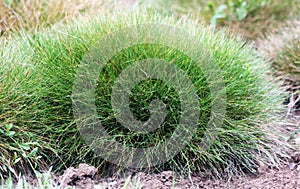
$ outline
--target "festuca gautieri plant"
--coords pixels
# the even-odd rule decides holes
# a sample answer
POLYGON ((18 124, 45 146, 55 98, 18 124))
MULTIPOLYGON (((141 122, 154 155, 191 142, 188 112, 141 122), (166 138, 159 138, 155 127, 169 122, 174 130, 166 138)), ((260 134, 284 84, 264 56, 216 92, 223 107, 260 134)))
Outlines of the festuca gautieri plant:
MULTIPOLYGON (((35 155, 40 157, 37 166, 52 165, 57 170, 84 162, 97 166, 103 173, 110 174, 108 167, 109 152, 104 144, 109 146, 111 140, 125 147, 145 149, 159 145, 165 141, 170 140, 179 133, 187 135, 192 134, 179 150, 172 146, 167 146, 163 152, 168 154, 171 148, 179 152, 166 159, 158 154, 142 157, 141 162, 147 163, 147 159, 156 155, 158 164, 154 166, 151 162, 143 167, 152 170, 173 169, 179 172, 202 171, 219 176, 226 174, 239 174, 247 172, 255 172, 257 165, 262 161, 269 165, 279 165, 281 161, 275 147, 279 142, 274 134, 277 125, 276 118, 282 110, 283 91, 266 74, 269 68, 265 61, 256 54, 253 47, 242 39, 237 39, 229 34, 226 30, 216 31, 197 24, 192 21, 184 21, 152 12, 140 11, 136 13, 115 14, 90 18, 79 18, 65 25, 61 25, 32 34, 23 35, 7 41, 2 47, 0 94, 1 106, 6 108, 0 110, 1 122, 14 125, 17 133, 30 133, 19 140, 25 142, 35 142, 41 146, 36 145, 25 149, 30 153, 36 146, 38 150, 35 155), (80 88, 95 92, 93 97, 83 103, 92 104, 93 113, 102 126, 98 128, 111 137, 97 137, 88 132, 81 132, 81 126, 92 126, 89 116, 74 119, 80 110, 80 95, 86 98, 83 90, 75 95, 73 90, 80 88), (114 48, 106 44, 115 45, 116 49, 122 46, 126 47, 110 57, 100 72, 95 64, 91 64, 92 71, 88 72, 86 83, 76 87, 76 79, 83 64, 89 66, 88 60, 102 61, 105 54, 97 53, 97 47, 108 52, 114 52, 114 48), (147 133, 134 127, 158 115, 162 115, 162 120, 158 119, 159 125, 152 125, 153 129, 147 133), (146 78, 134 80, 136 75, 125 71, 138 65, 142 67, 146 78), (128 99, 127 110, 129 117, 117 118, 125 102, 128 99), (219 98, 219 92, 210 86, 223 82, 222 94, 224 98, 219 98), (188 124, 182 124, 180 117, 193 115, 195 119, 186 119, 188 124), (181 88, 175 85, 180 81, 192 87, 181 88), (210 127, 212 117, 221 121, 210 127), (150 69, 146 60, 157 62, 150 69), (125 45, 138 38, 140 43, 125 45), (218 103, 220 109, 225 110, 222 115, 218 115, 218 103), (114 95, 121 95, 122 98, 112 101, 114 95), (184 132, 189 126, 193 127, 193 132, 184 132), (106 149, 106 156, 101 155, 101 148, 106 149), (176 80, 178 74, 187 80, 176 80), (22 47, 18 51, 10 52, 15 47, 22 47), (134 85, 130 87, 127 81, 134 81, 134 85), (112 34, 127 30, 118 36, 112 34), (119 78, 126 84, 123 89, 119 78), (187 91, 194 91, 192 98, 187 91), (90 57, 92 51, 98 56, 90 57), (98 151, 90 149, 96 146, 98 151), (90 84, 95 89, 89 90, 90 84), (222 79, 214 81, 213 77, 222 79), (129 31, 138 32, 133 35, 129 31), (93 76, 96 80, 88 80, 93 76), (155 73, 162 74, 157 77, 155 73), (87 135, 91 136, 89 141, 87 135)), ((4 155, 8 161, 2 161, 1 166, 11 166, 13 160, 10 154, 22 155, 7 145, 12 141, 4 130, 1 134, 1 150, 8 151, 4 155)), ((28 163, 26 158, 22 158, 22 163, 16 163, 14 167, 21 168, 28 163)), ((128 155, 128 162, 135 154, 128 154, 125 149, 123 154, 128 155)), ((113 156, 114 163, 121 157, 113 156)), ((91 131, 98 130, 95 124, 91 131)), ((111 148, 112 156, 115 151, 111 148)))

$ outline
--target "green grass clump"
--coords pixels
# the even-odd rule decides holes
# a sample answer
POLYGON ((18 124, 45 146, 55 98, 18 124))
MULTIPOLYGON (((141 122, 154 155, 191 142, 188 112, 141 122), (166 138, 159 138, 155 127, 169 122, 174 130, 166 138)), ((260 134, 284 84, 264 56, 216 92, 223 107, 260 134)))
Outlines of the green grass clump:
MULTIPOLYGON (((226 106, 227 111, 222 125, 214 129, 210 134, 217 138, 212 141, 207 141, 211 145, 206 149, 201 148, 200 144, 210 116, 212 103, 211 96, 206 78, 198 66, 199 62, 194 62, 184 53, 174 49, 156 44, 144 44, 128 47, 112 58, 98 78, 96 92, 96 101, 97 113, 108 133, 121 143, 128 146, 145 147, 156 145, 163 140, 169 137, 171 132, 176 128, 181 113, 179 96, 172 86, 159 80, 146 80, 137 84, 130 93, 130 110, 137 119, 144 121, 150 117, 149 104, 152 100, 159 98, 165 102, 167 109, 167 115, 162 127, 149 135, 142 135, 123 128, 117 121, 111 106, 111 88, 119 73, 125 68, 138 60, 149 58, 161 58, 171 62, 185 72, 193 83, 199 97, 199 109, 201 113, 196 132, 192 139, 179 154, 164 164, 156 167, 160 169, 171 168, 185 172, 192 171, 205 171, 220 176, 224 174, 239 174, 245 172, 255 172, 256 165, 261 161, 271 165, 277 166, 280 162, 276 148, 277 141, 276 137, 269 137, 278 123, 270 126, 282 110, 281 102, 283 97, 279 85, 271 81, 266 74, 269 68, 267 63, 256 54, 253 47, 241 39, 236 39, 225 30, 217 32, 190 21, 178 21, 172 17, 167 17, 152 13, 116 14, 109 17, 101 16, 88 19, 84 19, 29 35, 12 39, 2 46, 0 51, 3 56, 0 63, 0 100, 1 104, 0 115, 0 123, 12 124, 22 143, 38 144, 24 149, 30 153, 36 146, 38 150, 34 155, 43 162, 34 161, 38 166, 51 165, 57 170, 80 163, 89 163, 103 169, 103 173, 109 173, 106 162, 91 151, 81 137, 75 122, 72 107, 71 95, 76 72, 81 60, 91 47, 110 32, 140 23, 161 23, 182 28, 188 28, 190 33, 194 35, 195 41, 200 40, 199 49, 203 46, 210 52, 216 64, 220 67, 226 89, 226 106)), ((0 133, 0 149, 7 153, 1 153, 8 161, 0 161, 0 166, 11 166, 15 149, 10 147, 16 143, 6 134, 0 133)), ((28 159, 23 158, 22 163, 16 162, 16 167, 24 172, 24 165, 29 163, 28 159)), ((22 152, 15 155, 22 158, 22 152)), ((185 41, 180 42, 188 46, 185 41)), ((7 171, 1 168, 2 173, 7 171)))

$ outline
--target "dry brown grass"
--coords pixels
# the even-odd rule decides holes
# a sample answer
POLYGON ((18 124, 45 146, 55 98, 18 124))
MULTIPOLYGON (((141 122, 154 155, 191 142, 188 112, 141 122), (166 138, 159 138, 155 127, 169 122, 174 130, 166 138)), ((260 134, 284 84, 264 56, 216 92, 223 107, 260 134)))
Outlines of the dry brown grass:
MULTIPOLYGON (((0 0, 0 36, 5 33, 7 34, 13 31, 17 31, 21 29, 30 30, 51 25, 57 22, 64 22, 70 18, 72 18, 84 13, 92 15, 102 12, 108 12, 114 10, 117 5, 136 2, 138 0, 64 0, 66 1, 58 0, 0 0), (12 1, 11 5, 6 4, 7 1, 12 1)), ((255 11, 255 14, 250 14, 244 19, 240 21, 222 19, 218 20, 218 25, 232 28, 233 32, 244 35, 248 39, 255 39, 264 35, 272 28, 278 27, 279 23, 296 15, 300 14, 300 0, 269 0, 268 4, 255 11)), ((157 5, 156 9, 170 9, 172 13, 173 13, 179 17, 188 17, 194 19, 198 19, 200 23, 209 23, 210 19, 213 15, 213 11, 209 10, 207 1, 199 0, 189 0, 183 1, 181 0, 160 2, 151 0, 140 0, 140 2, 147 1, 157 5)), ((224 0, 213 0, 216 7, 224 2, 224 0)))
POLYGON ((267 59, 269 59, 274 70, 274 75, 278 76, 279 78, 283 79, 289 90, 291 94, 288 105, 289 111, 288 113, 292 113, 292 109, 300 109, 300 46, 300 19, 296 19, 298 20, 290 21, 281 25, 281 27, 275 30, 264 39, 258 40, 258 51, 261 55, 267 59))
POLYGON ((81 14, 87 13, 90 15, 94 15, 100 12, 109 12, 119 7, 124 6, 124 2, 123 4, 122 1, 114 0, 7 0, 12 2, 10 6, 5 0, 0 0, 0 36, 15 31, 22 29, 29 30, 34 30, 43 27, 51 25, 58 22, 64 22, 71 18, 75 17, 81 14))
POLYGON ((273 68, 276 70, 276 75, 281 76, 287 76, 290 81, 300 84, 299 82, 300 76, 300 20, 290 21, 284 24, 279 28, 275 30, 266 37, 266 39, 262 39, 258 40, 258 48, 260 53, 266 58, 271 60, 273 68))

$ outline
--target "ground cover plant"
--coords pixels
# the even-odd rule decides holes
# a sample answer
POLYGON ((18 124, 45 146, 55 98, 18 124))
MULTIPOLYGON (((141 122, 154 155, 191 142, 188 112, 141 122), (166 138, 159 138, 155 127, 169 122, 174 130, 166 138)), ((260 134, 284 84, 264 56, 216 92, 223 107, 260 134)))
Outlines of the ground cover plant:
POLYGON ((142 146, 153 145, 167 137, 176 125, 177 118, 180 113, 178 96, 172 87, 160 81, 148 80, 139 84, 133 89, 131 99, 131 110, 140 120, 146 120, 149 116, 149 102, 154 98, 170 99, 165 101, 168 107, 168 115, 164 127, 152 135, 140 136, 128 130, 122 130, 111 110, 110 103, 111 92, 110 88, 116 77, 127 65, 139 59, 162 57, 183 69, 194 83, 198 95, 202 97, 200 102, 201 118, 197 125, 198 131, 191 142, 176 157, 156 169, 172 168, 183 172, 196 171, 204 171, 219 176, 223 174, 240 174, 244 172, 254 172, 258 162, 263 161, 270 165, 276 166, 280 164, 279 155, 274 146, 278 144, 276 137, 269 137, 268 131, 273 130, 276 126, 276 118, 282 110, 282 101, 283 95, 278 85, 267 78, 268 64, 256 54, 253 47, 241 39, 236 39, 225 30, 216 32, 190 21, 178 21, 172 17, 166 17, 153 12, 147 13, 139 13, 131 14, 115 14, 108 17, 100 16, 88 19, 81 19, 33 34, 23 34, 7 41, 1 45, 0 88, 0 102, 3 107, 0 111, 1 129, 0 136, 2 156, 1 167, 1 173, 11 172, 17 174, 30 168, 41 168, 47 165, 53 165, 55 170, 85 162, 96 166, 105 173, 109 174, 106 162, 94 154, 81 138, 73 116, 71 96, 73 83, 78 66, 88 49, 108 33, 138 23, 161 23, 173 25, 180 28, 188 28, 212 55, 216 63, 220 68, 225 81, 227 110, 223 125, 215 129, 212 134, 218 137, 211 142, 211 147, 205 151, 199 147, 210 112, 212 101, 204 75, 197 66, 197 62, 193 62, 183 53, 173 49, 151 44, 143 44, 126 49, 112 59, 110 63, 99 76, 96 101, 98 114, 109 133, 124 144, 142 146), (267 126, 272 123, 272 128, 267 126))
POLYGON ((292 95, 290 101, 290 111, 294 108, 299 109, 299 100, 300 72, 300 59, 299 55, 300 51, 300 42, 299 38, 300 34, 300 24, 299 20, 293 20, 295 21, 290 21, 282 25, 282 26, 271 33, 264 39, 259 40, 258 45, 258 51, 267 59, 269 59, 273 69, 273 74, 278 77, 285 81, 285 84, 288 88, 292 95))

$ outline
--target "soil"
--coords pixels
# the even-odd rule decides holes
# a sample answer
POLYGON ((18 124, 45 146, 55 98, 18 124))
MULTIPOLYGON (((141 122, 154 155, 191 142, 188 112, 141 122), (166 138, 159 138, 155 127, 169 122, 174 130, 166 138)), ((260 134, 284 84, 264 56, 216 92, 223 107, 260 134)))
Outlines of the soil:
MULTIPOLYGON (((200 188, 219 189, 228 189, 232 188, 234 189, 239 188, 246 189, 265 188, 263 189, 272 188, 276 188, 293 189, 300 188, 300 167, 294 166, 292 170, 288 167, 284 169, 280 170, 269 170, 257 176, 249 176, 237 178, 233 178, 229 181, 223 180, 213 180, 201 177, 202 176, 194 176, 190 178, 173 178, 173 173, 170 171, 166 171, 159 174, 151 175, 145 175, 144 173, 140 173, 135 177, 132 178, 133 182, 137 182, 139 177, 138 185, 145 189, 154 189, 159 188, 163 189, 172 188, 175 179, 175 183, 174 188, 179 189, 183 189, 187 188, 192 189, 200 188)), ((120 189, 123 187, 125 180, 123 179, 111 179, 109 180, 101 180, 99 185, 103 188, 116 188, 120 189)), ((127 187, 132 189, 132 186, 127 187)))
POLYGON ((78 169, 71 168, 67 169, 63 175, 58 178, 58 182, 64 187, 69 186, 78 189, 91 189, 95 188, 108 189, 123 189, 127 179, 131 179, 128 186, 127 184, 127 188, 134 188, 134 186, 140 186, 137 188, 150 189, 166 189, 170 188, 179 189, 195 189, 199 188, 216 189, 238 189, 236 188, 247 189, 295 189, 300 188, 300 153, 295 153, 289 165, 279 170, 274 170, 266 168, 260 168, 258 176, 250 175, 242 177, 235 177, 228 180, 213 180, 200 175, 194 175, 189 178, 175 177, 175 174, 171 171, 166 171, 156 174, 147 175, 141 172, 136 174, 136 175, 125 178, 108 178, 96 179, 95 173, 96 172, 94 167, 83 164, 79 165, 78 169))
MULTIPOLYGON (((165 171, 158 174, 146 174, 141 172, 122 178, 113 177, 109 178, 99 178, 95 167, 84 164, 80 164, 77 168, 71 167, 65 170, 61 176, 51 175, 53 181, 63 188, 69 187, 73 189, 123 189, 125 184, 128 189, 132 188, 153 189, 166 189, 170 188, 179 189, 195 189, 199 188, 216 189, 296 189, 300 188, 300 111, 297 111, 294 116, 289 118, 289 124, 280 131, 286 138, 286 142, 288 142, 294 146, 294 150, 289 153, 291 157, 285 165, 281 169, 276 169, 262 166, 257 169, 257 175, 250 175, 235 177, 225 180, 208 178, 207 176, 194 174, 187 177, 180 177, 171 171, 165 171), (126 181, 130 181, 128 186, 126 181)), ((27 182, 36 185, 36 180, 31 177, 27 177, 27 182)))
POLYGON ((189 177, 176 177, 172 171, 165 171, 158 174, 146 174, 141 172, 130 176, 126 178, 98 178, 96 174, 97 171, 95 167, 84 164, 80 164, 78 168, 71 167, 66 170, 62 176, 52 176, 53 180, 57 182, 63 188, 69 186, 72 188, 81 189, 91 189, 95 188, 108 189, 119 189, 124 188, 125 183, 130 180, 130 181, 126 188, 160 189, 165 189, 169 188, 182 189, 188 188, 189 189, 203 188, 212 189, 235 189, 239 188, 244 189, 300 189, 300 135, 296 131, 300 130, 300 112, 296 112, 295 116, 289 119, 292 124, 288 125, 281 132, 288 136, 287 141, 296 146, 291 155, 291 158, 285 166, 279 169, 273 169, 262 166, 258 168, 258 175, 250 175, 235 177, 225 180, 218 180, 194 174, 189 177))

